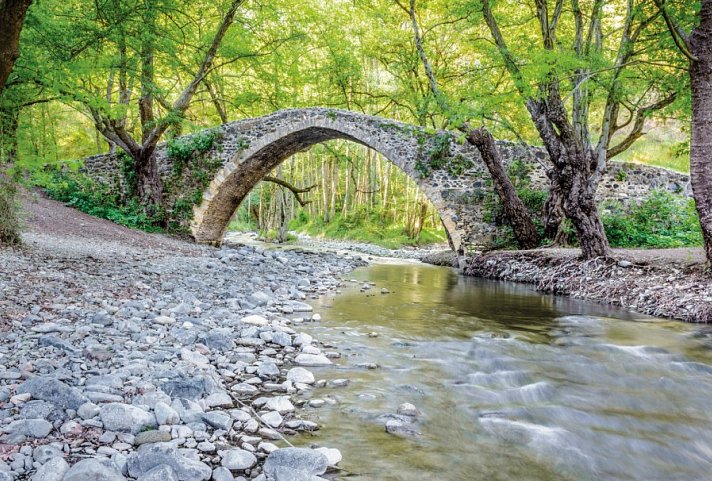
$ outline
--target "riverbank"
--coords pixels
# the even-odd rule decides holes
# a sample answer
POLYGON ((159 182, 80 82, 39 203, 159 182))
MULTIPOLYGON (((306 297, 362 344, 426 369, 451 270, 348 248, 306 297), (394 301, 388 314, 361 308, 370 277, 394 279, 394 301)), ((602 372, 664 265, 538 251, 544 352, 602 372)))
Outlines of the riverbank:
MULTIPOLYGON (((372 257, 414 260, 422 260, 426 257, 437 254, 448 248, 447 244, 434 244, 417 247, 406 246, 396 249, 390 249, 367 243, 349 240, 338 240, 314 237, 304 234, 297 234, 296 242, 290 242, 275 245, 289 248, 290 246, 306 248, 312 250, 357 253, 372 257)), ((225 242, 231 242, 263 245, 257 232, 249 232, 234 231, 226 233, 225 242)))
POLYGON ((700 249, 639 250, 617 249, 613 252, 617 260, 603 260, 599 259, 583 262, 578 259, 578 249, 540 249, 529 251, 505 251, 485 253, 467 260, 463 271, 467 275, 489 279, 513 281, 532 285, 539 291, 609 304, 648 315, 699 323, 712 323, 712 283, 708 274, 704 270, 704 259, 700 249))
POLYGON ((318 377, 319 366, 328 366, 341 354, 298 331, 300 324, 320 319, 306 301, 338 289, 342 275, 365 263, 360 257, 300 251, 272 251, 250 246, 211 248, 132 230, 85 215, 48 199, 26 200, 27 228, 22 249, 0 249, 0 431, 0 480, 69 481, 177 480, 181 481, 267 479, 314 480, 340 459, 339 451, 283 448, 290 434, 318 429, 319 400, 303 394, 322 384, 318 377))

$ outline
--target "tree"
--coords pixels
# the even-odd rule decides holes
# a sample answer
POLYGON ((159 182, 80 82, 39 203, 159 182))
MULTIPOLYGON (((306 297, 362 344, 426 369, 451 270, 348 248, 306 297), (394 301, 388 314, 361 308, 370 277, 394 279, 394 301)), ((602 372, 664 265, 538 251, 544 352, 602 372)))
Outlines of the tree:
POLYGON ((688 61, 691 91, 692 121, 690 147, 690 181, 703 235, 705 253, 708 265, 712 265, 712 160, 712 87, 712 0, 701 0, 697 24, 688 35, 668 9, 665 0, 655 0, 656 5, 661 13, 673 41, 678 49, 688 61))
POLYGON ((19 47, 20 35, 23 27, 25 15, 32 0, 1 0, 0 3, 0 36, 0 94, 2 94, 8 78, 19 55, 19 47))
POLYGON ((458 128, 465 133, 467 141, 477 148, 491 176, 495 190, 502 204, 506 216, 509 221, 518 244, 521 249, 531 249, 537 247, 539 243, 539 237, 535 226, 527 208, 518 196, 512 182, 507 176, 501 156, 497 148, 494 138, 484 125, 476 129, 471 128, 468 121, 459 121, 450 106, 450 102, 440 90, 429 60, 424 48, 415 9, 415 0, 410 0, 407 7, 398 0, 395 1, 410 17, 414 38, 414 43, 427 77, 430 90, 442 112, 449 120, 453 120, 458 128))
POLYGON ((624 103, 623 78, 636 55, 646 51, 635 46, 657 15, 635 5, 634 0, 627 0, 623 10, 614 12, 604 37, 604 24, 606 17, 605 0, 588 1, 588 13, 579 0, 572 0, 570 10, 564 8, 564 0, 556 0, 552 10, 547 0, 535 0, 534 9, 541 45, 540 49, 530 46, 541 69, 528 76, 522 67, 524 61, 516 57, 504 36, 489 0, 480 0, 482 16, 507 71, 527 110, 552 163, 550 174, 552 195, 561 195, 560 200, 550 198, 548 204, 555 212, 557 205, 574 226, 585 259, 610 256, 610 248, 595 203, 596 188, 610 158, 629 147, 641 134, 644 119, 653 111, 665 108, 675 100, 676 93, 661 92, 658 85, 652 84, 647 91, 658 95, 645 94, 636 102, 624 103), (604 97, 597 141, 591 134, 593 89, 601 89, 604 97), (619 144, 611 145, 613 134, 627 124, 620 119, 621 105, 631 105, 629 122, 635 119, 636 125, 619 144), (604 38, 611 39, 616 30, 615 18, 623 21, 616 47, 610 49, 616 53, 608 63, 604 55, 604 38), (569 27, 574 34, 569 48, 559 37, 560 26, 564 23, 564 12, 570 12, 569 27), (647 105, 642 103, 646 96, 655 100, 647 105), (569 94, 565 93, 568 84, 569 94))
MULTIPOLYGON (((0 244, 14 244, 20 242, 20 232, 15 194, 16 190, 15 183, 6 171, 6 167, 2 164, 12 164, 13 154, 3 147, 8 144, 14 145, 15 129, 7 128, 16 125, 16 118, 5 115, 4 109, 0 109, 0 230, 0 244)), ((19 43, 26 13, 32 0, 0 0, 0 101, 1 103, 7 81, 19 56, 19 43)))
MULTIPOLYGON (((158 12, 148 0, 143 16, 144 26, 148 31, 143 39, 140 51, 141 61, 139 78, 140 88, 140 95, 137 99, 141 126, 141 138, 137 141, 126 128, 126 118, 115 118, 93 105, 87 105, 97 128, 107 140, 123 149, 133 160, 133 167, 137 180, 138 197, 146 204, 156 206, 161 205, 163 189, 161 180, 154 154, 159 141, 170 127, 176 125, 185 113, 200 84, 204 81, 212 66, 219 47, 233 20, 237 10, 244 0, 232 0, 192 79, 174 102, 167 104, 165 99, 157 98, 154 58, 156 48, 156 40, 159 35, 156 18, 158 12), (165 114, 161 117, 157 117, 155 102, 164 102, 165 114)), ((123 82, 119 88, 119 102, 129 102, 131 95, 128 84, 123 82)), ((120 56, 125 56, 125 46, 119 43, 120 56)))
POLYGON ((23 64, 23 75, 60 96, 64 102, 78 104, 90 116, 98 132, 113 146, 122 149, 130 158, 137 195, 149 213, 154 214, 160 210, 163 188, 154 153, 159 142, 170 129, 178 132, 191 102, 214 68, 219 49, 233 22, 237 11, 245 0, 230 0, 225 4, 201 5, 201 17, 192 16, 191 10, 196 4, 179 0, 139 0, 127 1, 109 0, 88 6, 62 2, 45 2, 34 13, 31 33, 36 56, 23 64), (213 10, 219 19, 216 26, 205 25, 213 10))

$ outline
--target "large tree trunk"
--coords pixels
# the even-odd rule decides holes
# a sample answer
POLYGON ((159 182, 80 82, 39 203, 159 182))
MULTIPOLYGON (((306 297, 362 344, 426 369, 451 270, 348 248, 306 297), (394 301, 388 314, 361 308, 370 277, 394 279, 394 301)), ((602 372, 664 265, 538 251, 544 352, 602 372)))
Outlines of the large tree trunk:
MULTIPOLYGON (((563 245, 564 241, 564 237, 562 227, 565 216, 563 208, 563 197, 558 184, 551 182, 549 195, 544 206, 544 237, 551 240, 553 246, 563 245)), ((549 177, 552 176, 550 172, 549 177)))
POLYGON ((148 212, 154 215, 156 209, 162 204, 163 196, 163 186, 153 148, 150 152, 142 153, 135 159, 135 163, 137 176, 137 193, 139 198, 148 212))
POLYGON ((597 209, 597 205, 595 201, 595 185, 591 181, 590 169, 591 161, 583 152, 570 149, 568 153, 568 161, 563 166, 554 169, 552 182, 558 185, 553 189, 560 189, 563 197, 563 208, 564 212, 574 225, 584 260, 599 257, 610 257, 611 253, 607 237, 597 209))
POLYGON ((693 31, 689 39, 692 52, 696 59, 690 62, 690 74, 692 97, 692 120, 690 154, 690 163, 691 185, 702 230, 706 257, 708 265, 712 265, 712 0, 703 0, 700 15, 700 23, 693 31))
POLYGON ((6 82, 19 55, 19 39, 27 9, 31 3, 31 0, 0 0, 0 92, 1 94, 5 86, 6 82))
POLYGON ((537 247, 539 242, 539 237, 528 210, 521 200, 506 173, 501 156, 497 148, 493 136, 483 127, 476 129, 470 130, 467 135, 468 142, 475 146, 479 151, 490 173, 495 189, 502 203, 506 215, 511 225, 519 247, 523 249, 531 249, 537 247))

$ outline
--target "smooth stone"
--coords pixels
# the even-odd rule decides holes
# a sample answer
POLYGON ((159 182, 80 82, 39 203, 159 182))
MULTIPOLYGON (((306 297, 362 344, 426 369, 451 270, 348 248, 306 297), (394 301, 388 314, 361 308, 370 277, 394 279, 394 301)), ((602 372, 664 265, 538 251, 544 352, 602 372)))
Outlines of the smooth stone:
POLYGON ((289 370, 287 374, 286 379, 295 383, 312 384, 315 382, 315 378, 312 372, 304 368, 300 367, 296 367, 289 370))
POLYGON ((17 388, 17 394, 29 393, 34 399, 38 399, 50 402, 64 409, 72 409, 76 410, 83 404, 87 402, 87 398, 79 391, 52 377, 35 377, 26 381, 17 388))
POLYGON ((212 476, 212 481, 236 481, 229 469, 221 466, 214 469, 212 476))
POLYGON ((153 428, 157 427, 156 419, 153 414, 135 406, 121 403, 111 403, 100 406, 100 418, 106 430, 120 432, 128 432, 136 434, 147 428, 153 428))
POLYGON ((81 405, 77 411, 77 415, 85 420, 94 418, 99 415, 100 409, 98 405, 88 402, 90 403, 85 403, 81 405))
POLYGON ((419 415, 420 413, 416 406, 410 403, 403 403, 398 406, 397 413, 401 415, 410 416, 414 417, 419 415))
POLYGON ((175 471, 168 465, 164 464, 155 467, 139 477, 136 481, 180 481, 175 471))
POLYGON ((230 415, 226 413, 219 411, 212 411, 204 414, 202 418, 206 423, 214 428, 229 431, 232 426, 233 421, 230 415))
POLYGON ((157 443, 153 444, 145 444, 139 447, 139 449, 128 456, 127 462, 128 474, 132 477, 138 478, 152 469, 161 465, 167 465, 171 467, 177 475, 180 481, 208 481, 212 474, 212 470, 207 464, 182 455, 174 445, 170 443, 157 443))
POLYGON ((338 449, 332 448, 321 447, 314 450, 321 453, 327 458, 327 459, 330 466, 335 466, 343 459, 341 453, 338 449))
POLYGON ((309 345, 313 342, 313 337, 305 333, 300 333, 294 338, 292 342, 294 346, 298 346, 309 345))
POLYGON ((32 453, 33 460, 43 465, 51 459, 64 457, 61 450, 51 445, 40 445, 35 448, 32 453))
POLYGON ((264 362, 257 368, 257 375, 261 377, 270 377, 279 376, 280 371, 276 364, 272 362, 264 362))
POLYGON ((248 315, 250 316, 243 317, 241 320, 242 323, 258 326, 265 326, 269 323, 267 319, 261 316, 257 315, 248 315))
POLYGON ((221 407, 229 408, 235 406, 231 396, 225 392, 215 392, 217 393, 210 394, 205 400, 206 405, 211 408, 221 407))
POLYGON ((229 449, 231 450, 224 451, 220 453, 222 457, 221 465, 230 470, 245 470, 250 468, 256 464, 257 462, 255 455, 248 451, 241 449, 229 449))
POLYGON ((4 427, 5 432, 16 435, 22 435, 38 439, 47 437, 53 429, 53 424, 43 419, 24 419, 11 422, 10 424, 4 427))
POLYGON ((272 411, 267 413, 260 416, 261 419, 272 428, 276 428, 280 426, 283 422, 283 418, 278 411, 272 411))
POLYGON ((293 412, 295 408, 291 401, 289 396, 276 396, 268 399, 264 406, 265 409, 271 411, 276 411, 282 414, 293 412))
POLYGON ((292 346, 292 339, 290 335, 284 332, 280 331, 275 331, 272 336, 271 342, 278 345, 283 347, 287 347, 292 346))
POLYGON ((302 366, 323 366, 330 365, 333 363, 326 356, 319 354, 308 354, 302 353, 297 355, 295 359, 295 364, 302 366))
POLYGON ((329 466, 327 457, 323 454, 315 450, 304 448, 283 448, 269 454, 263 468, 263 472, 268 478, 272 478, 276 481, 300 480, 307 480, 312 476, 317 476, 323 474, 329 466))
POLYGON ((126 479, 112 462, 108 458, 100 459, 101 458, 93 459, 84 459, 73 465, 65 474, 63 481, 125 481, 126 479))
POLYGON ((34 475, 32 476, 31 481, 62 481, 66 473, 69 469, 69 466, 65 459, 61 457, 55 457, 48 460, 38 468, 34 475))
POLYGON ((174 425, 180 423, 180 417, 177 411, 167 404, 161 401, 160 401, 155 404, 154 408, 154 412, 156 420, 159 425, 174 425))
POLYGON ((396 435, 401 436, 418 436, 420 433, 415 430, 411 428, 405 423, 397 420, 392 419, 387 421, 385 425, 385 429, 387 433, 396 435))
POLYGON ((162 442, 166 442, 171 441, 171 433, 164 431, 153 430, 149 431, 144 431, 137 434, 134 440, 134 445, 139 446, 144 444, 162 442))

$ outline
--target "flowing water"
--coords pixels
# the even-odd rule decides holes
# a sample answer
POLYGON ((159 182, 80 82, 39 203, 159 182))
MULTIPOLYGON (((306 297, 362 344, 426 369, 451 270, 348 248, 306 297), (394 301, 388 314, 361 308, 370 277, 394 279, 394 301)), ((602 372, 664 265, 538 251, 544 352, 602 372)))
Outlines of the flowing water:
POLYGON ((324 319, 305 328, 320 340, 335 345, 344 356, 331 368, 312 368, 318 379, 350 378, 348 387, 314 389, 310 397, 337 401, 317 409, 307 408, 310 416, 324 426, 319 432, 297 438, 298 444, 337 447, 344 455, 345 479, 390 481, 557 480, 712 480, 712 333, 699 326, 642 317, 598 305, 535 293, 524 286, 462 277, 449 269, 416 264, 376 264, 351 273, 357 281, 336 295, 320 299, 315 306, 324 319), (417 436, 399 437, 384 432, 385 415, 393 413, 404 402, 414 403, 423 414, 411 428, 421 433, 417 436), (374 289, 359 292, 362 282, 376 282, 374 289), (367 369, 368 363, 378 363, 379 369, 367 369), (379 294, 384 286, 391 294, 379 294))

